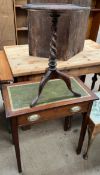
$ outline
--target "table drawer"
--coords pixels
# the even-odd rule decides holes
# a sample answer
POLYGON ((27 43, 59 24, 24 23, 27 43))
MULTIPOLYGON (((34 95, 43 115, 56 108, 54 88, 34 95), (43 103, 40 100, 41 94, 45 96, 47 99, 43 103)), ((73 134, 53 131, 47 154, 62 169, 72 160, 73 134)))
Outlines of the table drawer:
POLYGON ((85 103, 81 103, 72 105, 59 107, 51 109, 49 109, 35 113, 26 114, 22 116, 19 116, 18 119, 18 124, 19 126, 31 124, 37 123, 42 121, 47 120, 53 119, 60 118, 72 115, 76 113, 78 113, 87 112, 89 104, 89 102, 83 102, 85 103))

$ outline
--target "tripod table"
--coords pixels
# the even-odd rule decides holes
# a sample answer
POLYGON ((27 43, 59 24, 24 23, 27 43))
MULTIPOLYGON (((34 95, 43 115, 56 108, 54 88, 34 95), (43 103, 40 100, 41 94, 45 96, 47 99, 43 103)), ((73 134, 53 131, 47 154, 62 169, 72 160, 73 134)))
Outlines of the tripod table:
POLYGON ((65 82, 69 89, 74 95, 75 96, 79 97, 81 95, 78 93, 74 92, 71 86, 70 78, 66 75, 58 70, 57 70, 56 66, 57 52, 57 26, 59 17, 63 14, 67 12, 74 11, 78 11, 89 10, 89 7, 82 7, 71 4, 61 3, 35 3, 33 4, 28 4, 23 7, 24 8, 29 9, 27 10, 31 10, 44 11, 48 13, 46 14, 50 16, 52 21, 51 32, 50 52, 48 68, 43 78, 40 83, 39 88, 38 94, 36 98, 34 98, 30 106, 31 107, 33 107, 37 102, 44 87, 48 80, 50 80, 52 78, 59 78, 63 80, 65 82))

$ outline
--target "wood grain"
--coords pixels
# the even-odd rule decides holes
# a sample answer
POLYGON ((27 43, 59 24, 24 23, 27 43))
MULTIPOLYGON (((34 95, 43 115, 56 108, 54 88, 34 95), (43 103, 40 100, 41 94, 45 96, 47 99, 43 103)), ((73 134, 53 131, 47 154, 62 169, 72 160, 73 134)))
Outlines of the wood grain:
POLYGON ((11 70, 9 66, 9 64, 5 56, 3 51, 0 51, 0 83, 2 83, 13 82, 13 78, 11 70))
MULTIPOLYGON (((42 58, 42 59, 38 57, 29 56, 28 49, 28 45, 22 45, 20 46, 5 46, 4 49, 9 63, 14 77, 26 76, 28 75, 41 74, 45 72, 45 70, 48 66, 48 59, 46 58, 42 58)), ((84 73, 88 72, 89 73, 88 69, 89 67, 90 71, 96 71, 96 67, 98 70, 100 67, 100 45, 90 40, 86 40, 84 47, 84 50, 67 61, 58 61, 58 65, 57 67, 61 70, 65 70, 63 71, 69 72, 73 71, 77 73, 75 75, 81 74, 80 75, 86 74, 84 73), (95 68, 95 69, 93 68, 94 66, 95 68)))
POLYGON ((85 102, 83 103, 79 103, 71 105, 61 106, 57 108, 53 108, 53 110, 51 109, 45 110, 40 112, 32 113, 31 112, 31 116, 33 114, 38 114, 40 117, 37 121, 31 122, 28 120, 28 116, 29 118, 30 114, 23 115, 18 117, 18 124, 19 126, 36 124, 40 122, 47 121, 45 120, 50 120, 54 119, 63 118, 67 116, 71 116, 74 114, 71 112, 71 108, 75 107, 75 105, 80 107, 81 109, 82 110, 76 113, 82 113, 87 111, 88 109, 89 102, 85 102))
POLYGON ((12 45, 16 43, 15 40, 15 34, 14 19, 13 4, 13 0, 0 0, 0 49, 3 49, 3 46, 6 45, 12 45))
MULTIPOLYGON (((67 15, 63 15, 59 18, 58 27, 57 50, 58 48, 58 59, 65 60, 67 60, 79 52, 83 49, 86 32, 87 26, 87 21, 89 14, 89 9, 86 13, 86 11, 80 12, 68 12, 67 15)), ((30 55, 32 55, 42 57, 49 57, 49 47, 51 35, 51 20, 48 14, 44 12, 31 12, 30 10, 28 19, 29 23, 29 51, 30 55)), ((90 0, 85 0, 85 2, 84 2, 81 0, 55 0, 57 1, 51 0, 37 0, 39 1, 34 0, 30 0, 31 3, 37 2, 41 2, 60 3, 71 3, 79 5, 88 6, 90 5, 90 0)))

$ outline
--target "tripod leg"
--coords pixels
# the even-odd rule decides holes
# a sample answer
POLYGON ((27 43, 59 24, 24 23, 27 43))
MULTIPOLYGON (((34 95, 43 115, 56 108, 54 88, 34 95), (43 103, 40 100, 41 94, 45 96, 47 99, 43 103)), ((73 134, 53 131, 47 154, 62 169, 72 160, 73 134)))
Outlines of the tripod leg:
POLYGON ((51 78, 52 74, 52 73, 49 69, 41 81, 39 85, 38 95, 37 96, 32 102, 30 105, 30 107, 32 107, 36 104, 43 89, 48 80, 51 78))
POLYGON ((57 70, 56 71, 56 75, 57 73, 56 77, 57 77, 64 80, 68 88, 74 95, 74 96, 78 97, 82 96, 81 95, 77 93, 72 90, 70 78, 63 73, 57 70))

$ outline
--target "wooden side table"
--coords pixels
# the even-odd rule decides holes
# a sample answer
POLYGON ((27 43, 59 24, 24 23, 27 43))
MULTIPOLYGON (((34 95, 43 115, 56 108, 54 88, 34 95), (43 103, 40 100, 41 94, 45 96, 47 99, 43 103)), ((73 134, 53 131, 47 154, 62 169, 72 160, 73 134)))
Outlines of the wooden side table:
MULTIPOLYGON (((19 82, 24 81, 30 81, 34 80, 36 83, 36 81, 40 81, 46 70, 48 66, 48 59, 46 58, 44 58, 29 56, 28 45, 18 45, 16 46, 5 46, 4 49, 5 55, 4 55, 8 62, 10 66, 14 80, 15 81, 19 82)), ((73 57, 67 61, 58 61, 57 66, 58 70, 60 70, 70 76, 79 76, 92 73, 100 73, 100 46, 98 43, 94 42, 91 40, 86 40, 85 43, 83 51, 73 57)))
POLYGON ((38 90, 39 83, 27 82, 21 83, 17 83, 10 85, 4 85, 3 88, 3 97, 5 108, 6 114, 6 118, 11 121, 13 142, 14 143, 17 161, 18 169, 19 172, 22 172, 21 164, 20 151, 19 144, 18 131, 18 127, 23 126, 30 125, 47 120, 61 118, 65 118, 66 116, 70 116, 76 113, 83 113, 84 115, 82 125, 81 133, 78 145, 77 152, 78 154, 79 152, 80 154, 83 143, 86 130, 88 122, 89 111, 90 111, 92 103, 95 99, 97 99, 96 95, 87 88, 79 79, 71 78, 71 83, 72 87, 76 92, 80 92, 81 96, 82 97, 75 97, 71 91, 67 88, 65 83, 62 81, 57 79, 55 80, 50 80, 46 85, 44 89, 36 106, 32 108, 30 108, 30 103, 32 99, 36 94, 38 90), (56 88, 56 93, 52 90, 56 88))

